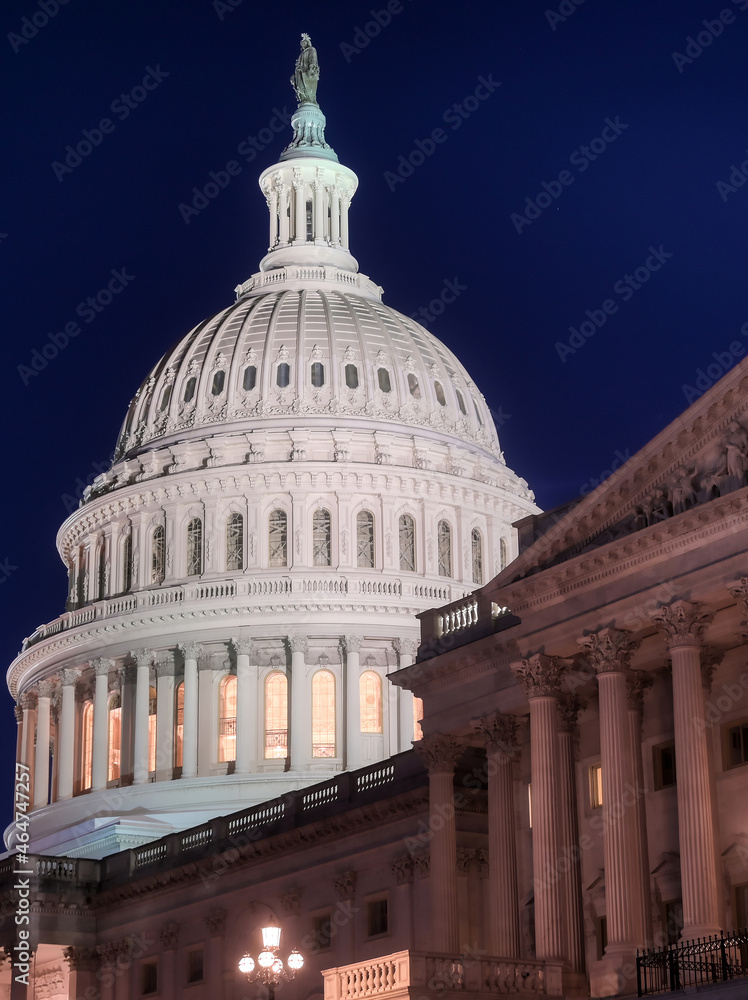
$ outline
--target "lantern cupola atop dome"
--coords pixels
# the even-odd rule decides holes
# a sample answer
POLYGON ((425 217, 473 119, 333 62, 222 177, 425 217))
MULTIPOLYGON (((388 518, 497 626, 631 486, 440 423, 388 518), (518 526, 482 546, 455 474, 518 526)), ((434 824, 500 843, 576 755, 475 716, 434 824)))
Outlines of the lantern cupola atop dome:
POLYGON ((346 272, 357 273, 359 265, 349 251, 348 209, 359 182, 353 171, 339 163, 337 155, 324 137, 326 120, 316 99, 319 64, 308 34, 302 34, 300 52, 291 81, 299 105, 292 119, 293 139, 281 154, 279 162, 262 171, 259 182, 270 211, 270 221, 268 253, 259 264, 262 272, 294 265, 328 265, 346 272))

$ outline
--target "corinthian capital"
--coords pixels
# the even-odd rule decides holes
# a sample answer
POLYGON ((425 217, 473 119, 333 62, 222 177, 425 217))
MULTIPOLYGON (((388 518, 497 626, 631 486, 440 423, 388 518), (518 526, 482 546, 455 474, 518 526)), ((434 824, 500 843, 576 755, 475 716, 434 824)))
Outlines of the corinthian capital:
POLYGON ((349 635, 341 637, 340 644, 345 653, 359 652, 363 643, 363 638, 359 635, 349 635))
POLYGON ((237 637, 230 640, 232 648, 236 656, 243 655, 251 655, 254 647, 254 642, 252 638, 247 638, 237 637))
POLYGON ((577 724, 579 713, 586 708, 586 703, 575 695, 568 695, 559 699, 558 706, 558 713, 559 731, 570 733, 574 732, 577 724))
POLYGON ((552 696, 556 696, 559 691, 559 683, 566 666, 562 659, 538 653, 523 659, 520 664, 512 664, 512 669, 515 677, 525 690, 528 699, 552 696))
POLYGON ((430 774, 443 773, 453 773, 456 762, 462 754, 462 748, 451 735, 436 734, 429 737, 425 737, 414 744, 414 749, 424 765, 430 774))
POLYGON ((635 671, 626 677, 627 696, 628 708, 641 714, 643 710, 643 700, 645 692, 652 686, 654 679, 652 675, 643 671, 635 671))
POLYGON ((54 680, 43 680, 38 683, 37 689, 39 698, 50 698, 54 695, 56 688, 56 684, 54 680))
POLYGON ((80 676, 80 672, 79 668, 63 668, 60 673, 60 678, 62 686, 74 686, 80 676))
POLYGON ((395 638, 392 644, 395 651, 399 656, 406 655, 415 656, 417 652, 419 643, 417 639, 405 638, 395 638))
POLYGON ((197 642, 187 642, 178 644, 178 648, 185 660, 192 660, 197 661, 202 651, 202 644, 197 642))
POLYGON ((681 647, 701 646, 707 628, 714 615, 701 612, 701 605, 684 601, 677 601, 669 605, 662 607, 652 615, 652 621, 664 637, 669 650, 681 647))
POLYGON ((111 659, 100 657, 91 660, 90 662, 96 676, 107 676, 114 667, 114 661, 111 659))
POLYGON ((510 756, 520 749, 517 740, 517 718, 513 715, 504 715, 496 712, 494 715, 482 717, 473 723, 474 729, 483 739, 489 753, 500 752, 510 756))
POLYGON ((638 642, 632 639, 629 633, 610 628, 606 628, 585 636, 578 640, 579 645, 586 651, 587 658, 597 673, 616 672, 623 672, 627 669, 632 652, 638 647, 638 642))
POLYGON ((292 653, 301 652, 305 654, 308 652, 308 641, 306 636, 298 635, 289 635, 287 638, 288 645, 292 653))
POLYGON ((142 649, 138 650, 132 650, 128 653, 134 661, 138 668, 143 667, 151 667, 154 661, 154 652, 149 649, 142 649))

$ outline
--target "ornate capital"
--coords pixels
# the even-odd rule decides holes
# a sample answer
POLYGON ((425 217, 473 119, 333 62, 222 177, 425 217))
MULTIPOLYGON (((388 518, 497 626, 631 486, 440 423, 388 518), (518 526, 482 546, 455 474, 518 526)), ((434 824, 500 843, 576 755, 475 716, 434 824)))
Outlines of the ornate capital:
POLYGON ((197 642, 186 642, 178 644, 177 648, 182 654, 185 660, 190 660, 197 661, 202 651, 202 644, 197 642))
POLYGON ((221 936, 225 934, 227 919, 227 910, 220 908, 216 908, 209 912, 204 919, 209 932, 212 937, 221 936))
POLYGON ((516 679, 524 687, 528 700, 541 697, 554 697, 558 695, 560 679, 566 668, 565 662, 560 658, 538 653, 523 659, 520 664, 512 664, 512 669, 516 679))
POLYGON ((60 678, 62 686, 74 686, 76 683, 80 675, 80 668, 63 668, 60 672, 60 678))
POLYGON ((70 969, 74 971, 94 971, 98 969, 99 965, 99 955, 96 948, 81 946, 70 946, 63 949, 63 956, 70 969))
POLYGON ((53 680, 43 680, 37 683, 38 698, 50 698, 54 695, 56 688, 56 682, 53 680))
POLYGON ((419 644, 418 640, 407 638, 397 638, 391 643, 395 651, 399 656, 408 655, 415 657, 419 644))
POLYGON ((24 691, 19 696, 18 703, 24 711, 37 709, 37 696, 35 692, 31 691, 24 691))
POLYGON ((355 871, 349 870, 341 875, 333 878, 333 887, 337 897, 340 901, 353 900, 355 897, 357 876, 355 871))
POLYGON ((160 931, 160 937, 164 950, 174 950, 177 946, 179 931, 179 924, 174 922, 163 925, 160 931))
POLYGON ((414 868, 416 873, 419 878, 429 877, 430 873, 430 851, 427 849, 423 849, 413 855, 414 868))
POLYGON ((500 752, 510 756, 520 749, 517 740, 517 718, 513 715, 503 715, 498 712, 490 716, 482 717, 473 723, 474 730, 483 737, 488 753, 500 752))
POLYGON ((114 668, 115 664, 113 660, 106 658, 100 657, 91 660, 90 662, 96 676, 107 676, 110 671, 114 668))
POLYGON ((711 689, 714 673, 724 657, 724 651, 711 646, 702 647, 700 656, 702 675, 702 682, 704 688, 708 693, 711 689))
POLYGON ((157 677, 168 676, 166 677, 175 676, 175 664, 172 656, 165 657, 167 658, 157 660, 155 667, 157 677))
POLYGON ((230 640, 231 646, 236 656, 243 655, 251 655, 254 647, 254 640, 250 638, 237 637, 230 640))
POLYGON ((681 647, 701 646, 707 628, 713 617, 712 614, 702 613, 700 604, 683 601, 677 601, 662 607, 652 615, 652 620, 665 639, 669 650, 681 647))
POLYGON ((467 876, 469 873, 469 868, 476 855, 476 850, 468 848, 458 847, 456 858, 457 874, 461 876, 467 876))
POLYGON ((363 637, 359 635, 349 635, 341 637, 340 645, 345 653, 359 652, 363 643, 363 637))
POLYGON ((430 774, 445 773, 453 774, 456 763, 462 753, 463 749, 451 735, 434 734, 436 735, 422 738, 413 745, 418 756, 430 774))
POLYGON ((289 635, 287 638, 287 642, 291 652, 294 653, 301 652, 306 655, 308 651, 308 641, 306 636, 300 635, 289 635))
POLYGON ((578 644, 584 649, 588 660, 597 673, 618 672, 623 672, 627 670, 631 654, 638 646, 638 642, 632 639, 629 633, 620 630, 609 628, 605 628, 587 635, 578 640, 578 644))
POLYGON ((403 855, 395 860, 392 864, 392 872, 397 885, 412 883, 414 876, 414 861, 412 855, 403 855))
POLYGON ((578 697, 574 695, 567 695, 559 699, 558 704, 558 710, 559 732, 574 732, 576 728, 579 714, 582 711, 586 708, 586 703, 578 697))
POLYGON ((130 650, 129 655, 135 663, 138 668, 147 667, 150 669, 154 661, 154 652, 149 649, 142 649, 138 650, 130 650))
POLYGON ((489 874, 489 855, 488 851, 484 849, 477 850, 477 854, 479 865, 479 875, 481 879, 488 878, 489 874))
POLYGON ((300 911, 300 907, 302 892, 301 888, 293 888, 280 897, 281 907, 285 915, 289 916, 298 915, 300 911))
POLYGON ((20 725, 23 720, 23 715, 24 713, 22 707, 17 704, 14 707, 14 712, 17 724, 20 725))
POLYGON ((628 709, 636 711, 641 715, 643 708, 643 701, 645 692, 652 686, 654 679, 652 675, 643 671, 635 671, 628 674, 626 680, 628 709))
MULTIPOLYGON (((742 604, 742 612, 744 619, 748 618, 748 576, 744 576, 739 579, 739 581, 729 588, 729 592, 738 602, 742 604)), ((742 623, 743 625, 748 624, 745 620, 742 623)))
POLYGON ((116 674, 122 684, 135 684, 137 679, 137 667, 133 664, 126 664, 117 668, 116 674))

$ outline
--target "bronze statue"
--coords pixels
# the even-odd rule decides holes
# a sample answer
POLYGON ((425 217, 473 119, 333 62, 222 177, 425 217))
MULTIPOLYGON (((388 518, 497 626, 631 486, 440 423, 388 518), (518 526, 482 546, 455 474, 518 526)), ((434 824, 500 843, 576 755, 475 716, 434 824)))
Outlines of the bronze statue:
POLYGON ((294 76, 290 80, 294 89, 299 105, 306 103, 317 105, 316 94, 319 77, 319 67, 316 50, 312 45, 308 34, 303 33, 301 37, 301 51, 296 61, 294 76))

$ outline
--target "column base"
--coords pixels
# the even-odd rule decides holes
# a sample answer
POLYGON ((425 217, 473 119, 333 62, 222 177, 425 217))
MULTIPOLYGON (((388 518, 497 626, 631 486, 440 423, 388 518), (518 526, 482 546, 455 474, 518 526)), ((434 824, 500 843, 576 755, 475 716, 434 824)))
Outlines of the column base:
POLYGON ((636 950, 634 945, 624 944, 607 946, 604 957, 593 965, 590 971, 590 995, 594 998, 613 997, 637 992, 636 981, 636 950))
POLYGON ((683 928, 679 937, 679 943, 683 943, 711 937, 719 938, 722 932, 720 927, 704 925, 690 925, 683 928))

